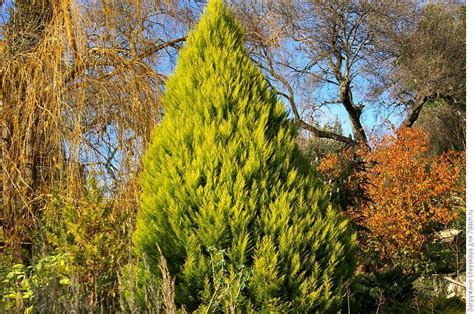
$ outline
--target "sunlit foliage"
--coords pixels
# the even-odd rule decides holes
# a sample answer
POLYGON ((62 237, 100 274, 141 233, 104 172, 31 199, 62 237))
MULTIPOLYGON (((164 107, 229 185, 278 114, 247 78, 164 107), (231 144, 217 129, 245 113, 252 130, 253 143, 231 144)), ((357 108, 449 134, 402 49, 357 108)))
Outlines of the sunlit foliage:
POLYGON ((369 182, 365 187, 368 197, 371 201, 359 209, 355 209, 352 213, 354 219, 367 229, 368 241, 374 241, 376 248, 383 257, 400 260, 418 255, 427 242, 433 239, 435 232, 445 228, 458 217, 458 213, 464 210, 465 189, 464 180, 465 152, 448 152, 432 158, 427 152, 429 145, 429 135, 417 129, 405 128, 397 131, 395 135, 383 135, 375 144, 373 151, 366 153, 365 158, 367 163, 371 165, 366 175, 369 182))
POLYGON ((260 71, 254 65, 246 54, 242 30, 221 0, 215 0, 210 2, 197 27, 188 37, 187 44, 180 53, 176 73, 168 80, 162 100, 167 114, 152 136, 152 143, 144 158, 144 173, 141 180, 143 191, 135 241, 139 253, 145 253, 150 259, 152 265, 158 264, 160 250, 168 262, 171 275, 176 277, 176 302, 189 310, 202 309, 223 310, 233 306, 243 310, 289 312, 324 311, 336 309, 342 300, 344 284, 350 275, 355 261, 352 254, 353 242, 347 221, 343 220, 331 205, 325 188, 317 179, 295 144, 296 129, 260 71), (224 278, 223 284, 215 277, 224 278), (228 292, 221 294, 225 286, 228 292))

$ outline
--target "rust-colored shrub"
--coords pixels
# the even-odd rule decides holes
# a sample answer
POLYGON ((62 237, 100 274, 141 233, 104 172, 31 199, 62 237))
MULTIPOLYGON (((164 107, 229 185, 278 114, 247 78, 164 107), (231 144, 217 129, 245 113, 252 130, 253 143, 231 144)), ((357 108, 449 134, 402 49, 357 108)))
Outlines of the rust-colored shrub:
POLYGON ((383 257, 393 260, 397 258, 416 257, 426 243, 432 239, 436 232, 446 227, 457 218, 460 210, 464 210, 465 187, 463 174, 465 167, 465 152, 459 152, 451 151, 435 157, 431 157, 426 153, 429 147, 429 135, 417 129, 411 128, 399 129, 394 135, 386 135, 375 141, 373 150, 364 154, 364 158, 367 164, 371 165, 366 173, 368 182, 365 186, 365 191, 370 201, 357 208, 353 208, 350 212, 351 217, 367 230, 363 238, 374 245, 376 251, 383 257))

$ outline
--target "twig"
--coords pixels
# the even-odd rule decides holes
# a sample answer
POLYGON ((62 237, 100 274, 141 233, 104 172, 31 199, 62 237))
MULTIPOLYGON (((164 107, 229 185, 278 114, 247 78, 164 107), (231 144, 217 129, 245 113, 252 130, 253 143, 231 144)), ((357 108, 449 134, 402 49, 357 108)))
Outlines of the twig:
POLYGON ((444 276, 446 277, 442 277, 446 280, 450 282, 460 286, 464 288, 466 288, 466 287, 465 283, 463 283, 459 281, 457 281, 449 277, 448 277, 444 276))

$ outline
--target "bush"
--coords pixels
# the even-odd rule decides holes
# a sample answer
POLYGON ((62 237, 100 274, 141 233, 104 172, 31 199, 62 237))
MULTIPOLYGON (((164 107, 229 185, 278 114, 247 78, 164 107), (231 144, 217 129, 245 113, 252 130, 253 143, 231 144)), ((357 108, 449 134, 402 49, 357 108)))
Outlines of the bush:
POLYGON ((376 142, 373 150, 365 154, 364 158, 370 166, 366 175, 369 183, 365 185, 367 196, 371 201, 358 208, 354 208, 350 214, 355 221, 368 231, 360 237, 365 240, 367 249, 370 243, 375 243, 375 248, 379 253, 382 260, 409 268, 413 266, 414 261, 418 260, 424 252, 424 246, 436 237, 436 233, 447 228, 456 221, 465 210, 465 181, 464 177, 465 167, 465 152, 450 152, 431 158, 427 153, 429 146, 429 138, 428 134, 417 129, 404 128, 397 130, 395 135, 386 135, 376 142))
POLYGON ((13 311, 25 313, 40 312, 57 311, 62 304, 67 304, 70 282, 69 275, 70 270, 67 263, 67 255, 61 254, 44 257, 31 266, 26 266, 22 264, 14 264, 1 282, 1 293, 2 309, 6 311, 13 311), (46 303, 51 303, 51 301, 55 302, 46 307, 46 303))
POLYGON ((354 242, 348 224, 330 204, 326 188, 318 180, 296 145, 296 126, 288 118, 284 108, 268 85, 263 74, 253 65, 244 48, 243 31, 221 0, 211 0, 197 28, 188 36, 187 45, 181 51, 175 74, 169 78, 162 101, 167 115, 153 133, 152 142, 144 158, 144 172, 141 179, 143 191, 134 241, 139 255, 146 254, 156 278, 160 278, 159 262, 161 250, 168 263, 171 275, 176 277, 176 301, 179 308, 183 304, 187 310, 208 310, 219 311, 233 307, 243 310, 293 312, 324 311, 338 307, 342 301, 344 284, 354 270, 353 246, 354 242))
POLYGON ((49 248, 54 254, 63 253, 68 255, 67 263, 70 270, 70 277, 73 282, 74 296, 70 302, 85 311, 94 311, 105 308, 112 311, 118 308, 118 295, 119 283, 118 274, 122 266, 130 260, 132 253, 129 248, 131 244, 130 235, 128 231, 129 218, 126 213, 116 208, 110 199, 105 198, 106 192, 100 187, 92 172, 83 188, 75 199, 57 195, 49 205, 45 217, 45 233, 49 248))
POLYGON ((412 283, 417 279, 418 275, 405 274, 401 268, 392 268, 382 271, 374 271, 368 274, 360 274, 353 280, 351 299, 350 303, 352 311, 356 313, 375 313, 381 311, 387 313, 404 313, 411 312, 410 307, 410 303, 416 293, 412 283))

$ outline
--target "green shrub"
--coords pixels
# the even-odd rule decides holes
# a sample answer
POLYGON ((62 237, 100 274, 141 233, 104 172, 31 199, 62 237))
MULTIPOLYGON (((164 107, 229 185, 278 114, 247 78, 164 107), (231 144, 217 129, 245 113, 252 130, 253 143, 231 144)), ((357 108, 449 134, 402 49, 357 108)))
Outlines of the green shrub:
POLYGON ((415 295, 415 290, 413 286, 414 281, 418 278, 418 275, 405 274, 401 268, 397 267, 382 271, 375 270, 368 274, 360 274, 356 276, 352 284, 350 306, 352 312, 359 313, 375 313, 381 311, 384 313, 403 313, 412 312, 410 308, 411 302, 415 295))
MULTIPOLYGON (((69 277, 70 270, 67 263, 68 256, 63 254, 46 256, 37 261, 33 266, 26 266, 22 264, 14 264, 1 283, 1 293, 2 309, 5 311, 28 313, 45 311, 44 304, 44 299, 55 299, 57 304, 63 303, 67 303, 69 287, 71 283, 69 277)), ((49 306, 49 311, 53 308, 49 306)))
POLYGON ((415 290, 415 297, 412 303, 412 308, 416 309, 416 313, 448 313, 452 314, 459 313, 465 313, 466 304, 462 299, 457 296, 450 296, 447 290, 447 286, 439 282, 440 277, 436 278, 436 276, 422 276, 414 282, 413 286, 415 290))
POLYGON ((187 310, 218 311, 231 308, 245 310, 289 312, 327 311, 340 305, 344 294, 343 285, 354 270, 353 240, 348 224, 330 204, 326 188, 318 180, 296 145, 296 126, 288 118, 284 108, 268 85, 264 76, 253 64, 245 51, 243 31, 221 0, 211 0, 197 27, 188 37, 186 46, 181 50, 175 74, 170 77, 162 100, 166 114, 162 122, 153 133, 151 145, 144 158, 144 172, 141 180, 143 191, 134 241, 139 255, 146 254, 155 276, 159 277, 160 248, 167 261, 170 272, 176 279, 176 303, 187 310))
POLYGON ((75 199, 57 195, 48 206, 44 231, 49 248, 54 254, 63 253, 67 254, 68 258, 67 262, 70 269, 70 275, 73 282, 74 297, 70 302, 84 311, 94 311, 105 308, 113 312, 118 306, 119 279, 118 275, 122 266, 128 262, 132 253, 129 248, 131 244, 130 235, 127 231, 129 223, 127 213, 117 209, 112 200, 106 198, 106 193, 95 179, 92 172, 83 188, 75 199))

